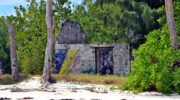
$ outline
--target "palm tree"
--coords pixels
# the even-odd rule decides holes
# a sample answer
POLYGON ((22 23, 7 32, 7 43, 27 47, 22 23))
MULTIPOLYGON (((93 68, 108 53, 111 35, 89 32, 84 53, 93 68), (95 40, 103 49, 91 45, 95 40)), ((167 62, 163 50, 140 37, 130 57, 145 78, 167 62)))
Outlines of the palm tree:
POLYGON ((14 32, 15 34, 14 29, 10 21, 8 20, 7 19, 8 33, 9 31, 10 45, 10 50, 11 60, 11 64, 12 78, 13 83, 14 82, 18 81, 19 77, 19 72, 17 60, 16 47, 15 39, 14 34, 14 32))
POLYGON ((52 60, 53 56, 54 46, 55 34, 54 36, 55 30, 55 24, 53 22, 52 8, 53 0, 47 0, 46 11, 46 21, 48 36, 47 45, 45 53, 45 58, 44 65, 43 74, 42 83, 44 87, 46 87, 48 82, 51 80, 52 66, 52 60))
POLYGON ((177 35, 175 23, 174 13, 173 9, 173 5, 172 0, 165 0, 166 15, 167 17, 169 31, 171 40, 171 44, 172 48, 174 48, 176 50, 179 48, 177 35))

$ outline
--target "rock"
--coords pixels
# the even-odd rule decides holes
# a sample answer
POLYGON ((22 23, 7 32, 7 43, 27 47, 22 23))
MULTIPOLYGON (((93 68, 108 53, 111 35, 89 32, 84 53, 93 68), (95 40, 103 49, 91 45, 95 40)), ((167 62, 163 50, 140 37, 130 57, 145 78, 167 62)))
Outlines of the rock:
POLYGON ((62 24, 62 28, 58 37, 57 40, 59 44, 82 44, 86 43, 86 39, 85 34, 80 24, 78 23, 80 22, 71 21, 73 20, 66 19, 62 24))

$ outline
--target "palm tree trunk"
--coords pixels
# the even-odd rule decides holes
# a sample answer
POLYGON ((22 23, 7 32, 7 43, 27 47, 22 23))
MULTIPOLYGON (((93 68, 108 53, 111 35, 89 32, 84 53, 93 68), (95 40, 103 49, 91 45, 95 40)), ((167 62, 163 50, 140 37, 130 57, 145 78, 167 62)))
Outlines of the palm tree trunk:
POLYGON ((51 80, 52 66, 52 60, 53 56, 54 46, 55 34, 54 36, 55 29, 55 25, 53 24, 52 9, 52 4, 53 0, 47 0, 46 11, 46 21, 48 36, 47 45, 45 53, 45 57, 44 66, 43 73, 42 84, 45 88, 48 82, 49 84, 50 78, 51 80))
POLYGON ((174 48, 176 50, 179 48, 177 35, 175 21, 174 15, 173 6, 172 0, 165 0, 166 13, 168 24, 171 41, 171 45, 173 49, 174 48))
POLYGON ((10 49, 11 61, 11 65, 12 79, 13 83, 14 82, 18 81, 19 76, 19 72, 17 60, 16 47, 15 38, 14 37, 14 33, 15 33, 12 25, 9 20, 7 20, 8 32, 9 32, 10 44, 10 49))

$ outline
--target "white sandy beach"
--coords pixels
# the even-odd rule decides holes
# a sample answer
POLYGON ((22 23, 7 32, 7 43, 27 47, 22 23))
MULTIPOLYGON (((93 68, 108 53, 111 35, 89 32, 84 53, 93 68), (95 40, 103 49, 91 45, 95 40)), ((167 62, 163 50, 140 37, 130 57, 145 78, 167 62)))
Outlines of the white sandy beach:
MULTIPOLYGON (((110 88, 111 86, 100 85, 84 84, 79 84, 68 82, 58 82, 54 84, 49 85, 48 89, 44 91, 41 87, 40 78, 38 77, 34 77, 31 79, 29 79, 22 82, 18 84, 12 85, 0 85, 0 100, 3 100, 4 97, 5 98, 9 98, 12 100, 180 100, 180 95, 178 95, 175 93, 168 96, 162 94, 157 92, 145 92, 137 94, 133 94, 129 92, 125 91, 115 90, 110 90, 110 88), (12 88, 18 88, 24 90, 26 91, 16 92, 11 92, 12 88)), ((9 99, 4 99, 4 100, 8 100, 9 99)))

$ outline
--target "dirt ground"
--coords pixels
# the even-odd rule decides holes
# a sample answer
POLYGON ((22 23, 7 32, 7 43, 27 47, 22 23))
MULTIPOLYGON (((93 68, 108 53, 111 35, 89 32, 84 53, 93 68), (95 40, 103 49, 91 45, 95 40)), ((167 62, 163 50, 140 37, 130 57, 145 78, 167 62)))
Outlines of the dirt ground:
POLYGON ((29 79, 22 82, 18 84, 12 85, 0 85, 0 100, 180 100, 180 95, 178 95, 175 93, 167 96, 157 92, 145 92, 137 94, 133 94, 127 91, 113 90, 109 89, 113 86, 101 85, 83 84, 79 84, 68 82, 59 82, 52 84, 49 85, 47 89, 41 88, 40 79, 39 77, 34 77, 31 79, 29 79))

